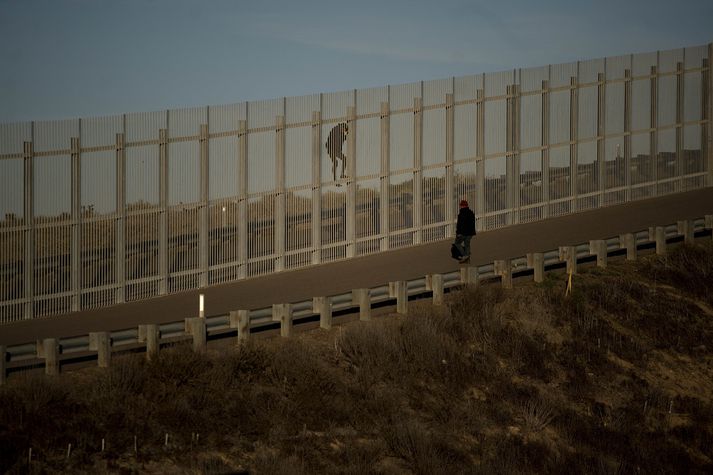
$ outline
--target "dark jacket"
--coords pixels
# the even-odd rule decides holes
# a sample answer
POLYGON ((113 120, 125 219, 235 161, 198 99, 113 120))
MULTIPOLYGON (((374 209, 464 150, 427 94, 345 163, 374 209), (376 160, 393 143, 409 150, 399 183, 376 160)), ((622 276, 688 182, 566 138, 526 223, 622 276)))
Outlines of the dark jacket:
POLYGON ((474 213, 469 208, 465 207, 460 209, 457 220, 456 234, 463 235, 468 235, 472 236, 476 234, 475 223, 475 217, 474 213))
POLYGON ((328 151, 331 155, 341 151, 343 143, 346 139, 346 135, 347 125, 343 123, 340 123, 330 130, 327 140, 325 144, 328 151))

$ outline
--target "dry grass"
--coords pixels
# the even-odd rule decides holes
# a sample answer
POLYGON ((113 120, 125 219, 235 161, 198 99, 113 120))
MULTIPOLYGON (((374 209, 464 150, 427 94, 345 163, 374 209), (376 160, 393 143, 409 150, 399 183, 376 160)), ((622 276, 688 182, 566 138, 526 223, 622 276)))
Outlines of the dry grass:
POLYGON ((159 360, 149 363, 139 356, 114 359, 111 369, 80 371, 54 379, 15 376, 0 392, 0 473, 54 472, 63 473, 123 472, 340 474, 445 473, 710 473, 713 467, 713 320, 701 303, 711 295, 710 262, 713 249, 682 246, 664 258, 651 257, 634 265, 615 262, 605 271, 590 267, 575 278, 573 294, 565 298, 563 275, 549 275, 544 284, 522 286, 507 292, 493 286, 450 293, 445 306, 413 305, 411 315, 350 324, 325 334, 304 334, 290 340, 261 340, 202 356, 181 345, 161 353, 159 360), (27 465, 28 448, 33 448, 33 462, 27 465), (72 443, 72 455, 66 459, 66 447, 72 443), (100 451, 102 437, 106 442, 105 452, 100 451))

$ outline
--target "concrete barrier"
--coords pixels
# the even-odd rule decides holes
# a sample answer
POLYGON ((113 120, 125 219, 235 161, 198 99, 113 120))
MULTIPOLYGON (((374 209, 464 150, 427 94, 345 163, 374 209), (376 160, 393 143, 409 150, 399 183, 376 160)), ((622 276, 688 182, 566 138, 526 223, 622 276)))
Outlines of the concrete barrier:
POLYGON ((250 325, 249 310, 243 309, 229 312, 229 322, 230 328, 237 329, 237 337, 238 343, 247 341, 250 336, 250 325))
POLYGON ((7 359, 7 354, 5 345, 0 345, 0 385, 4 385, 6 381, 7 359))
POLYGON ((160 348, 160 334, 158 324, 143 324, 138 326, 138 339, 139 343, 146 343, 146 356, 148 361, 153 361, 158 357, 160 348))
POLYGON ((677 223, 677 230, 678 234, 683 236, 686 244, 694 244, 694 223, 690 220, 678 220, 677 223))
POLYGON ((433 295, 433 305, 442 305, 444 301, 444 280, 442 274, 430 274, 426 276, 426 282, 427 290, 432 291, 433 295))
POLYGON ((371 308, 370 293, 370 289, 353 289, 352 292, 352 304, 359 305, 359 321, 367 321, 371 320, 371 308))
POLYGON ((332 312, 332 301, 331 297, 325 296, 318 297, 313 297, 313 312, 320 315, 320 328, 328 330, 332 328, 332 321, 333 317, 332 312))
POLYGON ((511 289, 513 285, 512 282, 512 265, 510 259, 504 260, 494 260, 494 273, 500 277, 503 288, 507 289, 511 289))
POLYGON ((479 277, 478 272, 478 268, 474 266, 466 266, 460 268, 460 277, 462 285, 468 285, 477 286, 479 277))
POLYGON ((89 347, 90 351, 97 351, 97 360, 99 368, 106 368, 110 366, 111 362, 111 339, 108 332, 89 332, 89 347))
POLYGON ((398 314, 406 315, 408 313, 407 282, 405 281, 395 281, 389 283, 389 287, 390 297, 397 299, 397 310, 396 310, 398 314))
POLYGON ((577 254, 575 246, 559 246, 559 257, 560 261, 566 262, 566 270, 568 274, 577 274, 577 254))
POLYGON ((206 319, 199 317, 193 317, 185 319, 186 333, 192 336, 193 350, 197 353, 206 353, 206 319))
POLYGON ((544 253, 527 253, 527 266, 533 269, 534 273, 534 282, 539 283, 543 282, 544 278, 544 253))
POLYGON ((283 337, 290 337, 292 333, 293 322, 292 317, 292 305, 288 303, 281 304, 273 304, 272 309, 273 309, 273 313, 272 317, 274 321, 280 322, 280 335, 283 337))
POLYGON ((636 238, 633 233, 627 233, 619 236, 620 248, 626 249, 626 259, 630 261, 635 261, 637 258, 637 251, 636 238))
POLYGON ((706 229, 711 230, 711 239, 713 239, 713 215, 705 215, 704 220, 704 225, 706 229))
POLYGON ((660 226, 655 227, 649 227, 649 240, 655 242, 656 246, 656 255, 665 255, 667 251, 666 246, 665 228, 660 226))
POLYGON ((45 374, 52 376, 60 374, 60 364, 59 359, 60 347, 57 339, 53 338, 47 338, 36 343, 37 357, 45 360, 45 374))
POLYGON ((590 254, 597 256, 597 266, 601 268, 606 268, 607 266, 608 253, 606 241, 602 240, 590 240, 589 244, 590 246, 590 254))

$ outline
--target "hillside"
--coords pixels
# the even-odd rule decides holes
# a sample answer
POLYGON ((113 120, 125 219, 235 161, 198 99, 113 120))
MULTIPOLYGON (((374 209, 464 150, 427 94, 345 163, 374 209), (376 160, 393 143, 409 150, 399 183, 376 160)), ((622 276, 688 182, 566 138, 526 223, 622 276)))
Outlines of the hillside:
POLYGON ((565 296, 565 274, 549 273, 544 283, 518 282, 512 291, 489 285, 450 293, 441 308, 423 301, 411 305, 408 317, 394 315, 301 334, 291 339, 253 340, 241 347, 213 347, 207 356, 196 355, 184 346, 163 351, 158 361, 147 363, 141 354, 115 359, 112 368, 74 371, 54 379, 30 375, 12 378, 0 391, 0 473, 288 473, 393 474, 404 473, 711 473, 713 469, 713 244, 673 248, 667 257, 647 256, 634 263, 612 261, 606 270, 586 266, 573 278, 573 294, 565 296))

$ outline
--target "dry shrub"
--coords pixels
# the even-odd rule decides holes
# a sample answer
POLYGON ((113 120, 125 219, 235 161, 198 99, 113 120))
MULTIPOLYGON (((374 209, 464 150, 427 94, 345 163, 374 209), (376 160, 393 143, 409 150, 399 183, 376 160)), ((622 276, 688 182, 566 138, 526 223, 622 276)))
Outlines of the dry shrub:
POLYGON ((713 243, 709 243, 703 245, 699 244, 692 245, 684 244, 671 249, 667 255, 645 260, 639 264, 640 271, 656 282, 666 283, 704 300, 708 305, 713 305, 713 243))
POLYGON ((520 405, 519 412, 523 420, 525 429, 530 432, 539 432, 546 428, 551 423, 555 416, 554 407, 550 402, 542 398, 538 397, 529 399, 520 405))

